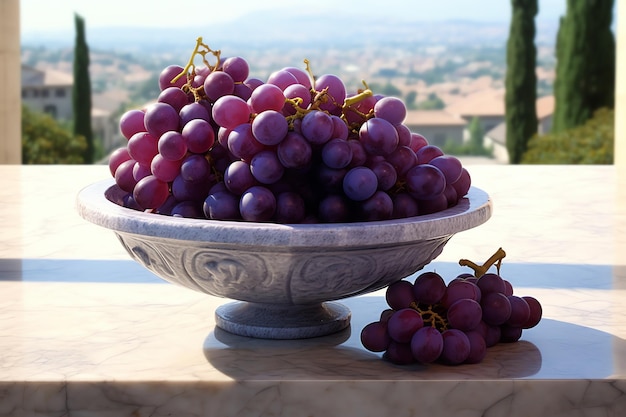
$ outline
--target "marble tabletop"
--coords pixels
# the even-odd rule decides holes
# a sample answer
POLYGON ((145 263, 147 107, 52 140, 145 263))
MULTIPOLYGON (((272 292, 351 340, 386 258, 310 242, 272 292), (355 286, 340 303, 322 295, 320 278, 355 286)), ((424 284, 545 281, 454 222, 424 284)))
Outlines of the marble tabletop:
POLYGON ((465 270, 458 265, 459 259, 485 260, 500 246, 507 252, 501 271, 520 295, 533 295, 543 304, 544 316, 539 326, 525 331, 520 342, 490 347, 484 362, 474 365, 395 366, 361 347, 359 331, 385 308, 384 290, 340 301, 353 311, 350 328, 330 336, 300 340, 261 340, 232 335, 215 327, 214 310, 228 301, 164 282, 130 259, 112 232, 79 218, 74 206, 76 194, 84 186, 109 177, 107 166, 0 166, 0 345, 0 416, 192 417, 199 416, 408 416, 425 415, 502 416, 626 416, 626 175, 614 166, 526 166, 468 165, 474 184, 489 193, 493 201, 493 216, 485 225, 454 235, 443 251, 425 270, 436 270, 449 280, 465 270))

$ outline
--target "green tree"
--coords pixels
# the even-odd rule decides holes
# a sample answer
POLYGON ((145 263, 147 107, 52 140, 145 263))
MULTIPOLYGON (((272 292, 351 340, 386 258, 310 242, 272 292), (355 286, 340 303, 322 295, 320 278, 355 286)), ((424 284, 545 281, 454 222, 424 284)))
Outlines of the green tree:
POLYGON ((512 8, 512 16, 507 47, 507 67, 505 83, 506 89, 505 98, 506 144, 510 162, 514 164, 519 164, 526 149, 528 141, 537 131, 538 122, 536 108, 536 47, 534 42, 535 34, 535 17, 538 11, 537 0, 511 0, 512 8))
POLYGON ((484 149, 484 135, 485 133, 479 118, 473 116, 468 127, 469 135, 469 149, 473 151, 476 154, 481 154, 484 149))
POLYGON ((85 163, 93 163, 94 157, 94 141, 91 123, 91 89, 89 71, 89 51, 85 36, 85 28, 84 19, 75 13, 75 28, 76 32, 73 71, 74 78, 73 95, 74 133, 75 136, 81 135, 86 139, 87 143, 84 159, 85 163))
POLYGON ((594 115, 583 124, 573 128, 540 136, 535 134, 528 143, 528 149, 522 159, 522 163, 529 164, 612 164, 614 160, 614 109, 602 108, 595 111, 594 115))
POLYGON ((407 93, 405 97, 405 103, 408 109, 416 109, 417 107, 416 103, 417 97, 417 92, 413 90, 412 90, 408 92, 407 93))
POLYGON ((418 108, 424 110, 431 110, 442 109, 445 107, 445 103, 436 93, 432 92, 428 94, 427 99, 419 104, 418 108))
POLYGON ((22 106, 22 164, 81 164, 85 163, 84 154, 88 144, 83 136, 73 136, 70 131, 64 128, 54 119, 49 114, 33 112, 26 106, 22 106))
POLYGON ((591 116, 595 110, 603 107, 614 108, 615 72, 615 40, 611 28, 614 0, 568 0, 566 14, 561 18, 556 45, 556 77, 554 89, 555 107, 552 131, 556 133, 581 125, 591 116))

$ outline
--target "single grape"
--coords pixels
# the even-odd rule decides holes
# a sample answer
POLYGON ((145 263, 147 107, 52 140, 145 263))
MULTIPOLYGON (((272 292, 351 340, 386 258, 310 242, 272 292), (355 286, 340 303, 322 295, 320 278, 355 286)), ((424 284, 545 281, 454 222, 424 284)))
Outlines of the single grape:
POLYGON ((226 187, 233 194, 240 196, 245 191, 251 187, 258 184, 258 182, 252 173, 249 164, 240 160, 236 160, 229 165, 224 172, 223 180, 226 187))
POLYGON ((398 146, 393 152, 386 157, 386 160, 393 165, 399 177, 404 177, 407 172, 417 164, 417 157, 415 153, 407 146, 398 146))
POLYGON ((216 220, 237 220, 242 219, 239 210, 239 196, 236 195, 228 191, 216 191, 209 194, 204 201, 203 206, 203 211, 206 218, 216 220))
POLYGON ((139 132, 131 137, 127 144, 128 152, 132 159, 146 166, 149 166, 153 157, 158 153, 158 138, 147 132, 139 132))
POLYGON ((412 138, 412 134, 410 128, 405 125, 401 123, 402 124, 394 125, 398 134, 399 141, 397 146, 405 146, 409 148, 414 153, 416 152, 410 147, 412 138))
POLYGON ((446 291, 446 285, 441 275, 435 272, 423 272, 415 280, 413 286, 413 294, 417 302, 425 304, 436 304, 442 299, 446 291))
POLYGON ((513 295, 513 291, 514 292, 512 284, 508 281, 504 279, 503 280, 505 285, 505 289, 504 294, 508 296, 509 296, 513 295))
MULTIPOLYGON (((286 99, 290 99, 293 100, 298 99, 299 102, 298 107, 305 109, 308 108, 311 103, 311 94, 310 90, 300 83, 290 85, 284 89, 283 93, 286 99)), ((281 112, 286 115, 292 115, 296 113, 293 103, 289 102, 286 102, 281 112)))
POLYGON ((391 284, 387 287, 385 296, 387 304, 394 310, 400 310, 409 307, 411 303, 415 302, 415 299, 413 291, 413 284, 405 280, 400 280, 391 284))
POLYGON ((418 165, 413 167, 407 172, 405 177, 407 192, 412 196, 418 200, 428 200, 433 199, 443 194, 446 184, 445 178, 442 172, 437 168, 431 165, 423 164, 425 165, 418 165))
POLYGON ((203 218, 205 217, 200 203, 196 201, 184 201, 176 204, 171 210, 170 215, 174 217, 195 218, 203 218))
POLYGON ((376 191, 378 187, 378 183, 376 175, 372 170, 366 167, 357 167, 349 170, 343 179, 343 190, 348 198, 354 201, 362 201, 371 197, 376 191))
POLYGON ((223 71, 212 71, 206 78, 204 82, 204 91, 210 101, 214 102, 220 97, 232 94, 234 91, 234 87, 235 83, 232 77, 227 73, 223 71))
POLYGON ((150 166, 150 170, 155 177, 162 181, 167 183, 172 181, 180 174, 182 161, 181 159, 177 160, 170 160, 163 157, 162 154, 157 154, 153 159, 150 166))
POLYGON ((164 158, 171 161, 177 161, 182 159, 186 155, 188 148, 185 139, 182 134, 176 131, 167 131, 159 139, 157 144, 158 148, 158 153, 164 158))
POLYGON ((130 155, 126 146, 115 149, 110 155, 108 164, 110 173, 114 178, 115 172, 121 163, 132 159, 130 155))
POLYGON ((504 324, 509 318, 511 314, 511 304, 508 298, 504 294, 496 292, 490 292, 482 295, 481 304, 483 315, 482 319, 488 324, 496 326, 504 324))
POLYGON ((301 130, 303 135, 311 144, 318 145, 322 145, 330 140, 334 131, 334 124, 330 116, 324 112, 320 111, 311 111, 302 118, 301 130))
POLYGON ((393 206, 392 218, 396 219, 407 218, 419 215, 419 209, 417 201, 412 197, 406 193, 400 192, 392 196, 393 206))
POLYGON ((359 132, 359 138, 367 152, 374 155, 389 155, 397 148, 399 141, 398 134, 394 126, 385 119, 371 118, 361 125, 359 132))
POLYGON ((410 343, 412 354, 417 361, 424 364, 435 362, 440 356, 443 350, 443 336, 436 328, 429 326, 418 329, 413 335, 410 343))
POLYGON ((250 163, 250 167, 252 174, 259 183, 266 184, 272 184, 278 181, 284 175, 284 166, 281 164, 275 151, 271 150, 263 150, 253 156, 250 163))
POLYGON ((178 130, 180 123, 179 113, 171 106, 169 104, 157 102, 148 106, 145 113, 144 120, 144 124, 147 132, 155 138, 159 138, 164 132, 178 130))
POLYGON ((509 318, 506 322, 507 325, 513 327, 522 327, 530 318, 530 308, 527 302, 523 298, 516 296, 512 295, 508 297, 511 307, 511 314, 509 318))
POLYGON ((271 84, 261 84, 253 90, 249 101, 255 113, 260 113, 267 110, 272 110, 280 112, 284 106, 285 102, 285 97, 283 91, 278 86, 271 84))
POLYGON ((310 144, 301 134, 294 132, 288 132, 284 139, 278 144, 277 153, 279 159, 282 165, 286 168, 305 168, 309 166, 311 162, 313 152, 310 144))
POLYGON ((265 145, 277 145, 284 139, 288 132, 288 123, 284 116, 279 112, 272 110, 268 110, 260 113, 255 117, 251 124, 254 137, 261 143, 265 145))
POLYGON ((469 357, 471 350, 470 342, 466 334, 460 330, 456 329, 449 329, 442 332, 443 342, 443 349, 440 358, 443 363, 451 365, 457 365, 463 363, 469 357))
POLYGON ((276 198, 270 190, 262 186, 253 186, 248 189, 242 194, 239 207, 242 218, 247 221, 260 222, 270 221, 274 215, 276 208, 276 198))
POLYGON ((183 106, 179 113, 180 121, 180 125, 184 127, 190 122, 197 119, 204 120, 210 123, 211 119, 210 110, 205 107, 204 105, 199 102, 194 102, 183 106))
POLYGON ((194 182, 198 182, 207 181, 211 174, 211 168, 207 159, 203 155, 191 154, 184 158, 180 167, 181 176, 187 181, 194 182))
POLYGON ((306 214, 306 209, 304 200, 298 193, 286 191, 278 194, 276 198, 276 208, 275 221, 279 223, 286 224, 300 223, 304 218, 306 214))
POLYGON ((423 146, 416 151, 416 154, 419 164, 426 164, 436 157, 443 156, 444 152, 438 147, 433 145, 427 145, 423 146))
POLYGON ((482 362, 486 355, 487 351, 487 346, 484 338, 479 331, 471 331, 465 332, 470 344, 470 352, 467 358, 463 363, 474 364, 482 362))
POLYGON ((449 283, 446 289, 446 291, 440 302, 445 308, 449 308, 455 302, 462 299, 471 299, 480 303, 482 296, 481 292, 478 286, 475 284, 466 280, 457 280, 449 283))
POLYGON ((312 86, 311 81, 311 80, 308 73, 302 69, 295 67, 286 67, 282 69, 291 73, 291 74, 295 76, 298 81, 298 83, 310 90, 312 86))
POLYGON ((424 147, 428 145, 428 141, 427 140, 424 136, 417 133, 412 132, 411 134, 411 138, 409 146, 413 151, 417 153, 417 151, 424 147))
POLYGON ((376 102, 374 106, 374 113, 375 117, 387 120, 389 122, 393 125, 398 125, 402 123, 406 117, 407 111, 406 107, 403 101, 395 97, 384 97, 376 102))
POLYGON ((248 63, 244 58, 235 56, 234 57, 230 57, 224 60, 222 64, 222 70, 226 73, 231 76, 231 77, 235 83, 243 83, 247 78, 249 74, 249 67, 248 63))
POLYGON ((159 75, 159 84, 160 90, 164 90, 169 87, 174 87, 181 88, 187 81, 187 77, 184 75, 174 82, 171 81, 184 71, 184 68, 178 65, 171 65, 164 68, 159 75))
POLYGON ((367 324, 362 330, 360 337, 361 342, 366 349, 373 352, 384 352, 388 347, 391 340, 387 332, 387 324, 384 322, 378 321, 367 324))
POLYGON ((376 191, 371 197, 361 202, 359 206, 359 214, 358 218, 362 221, 379 221, 391 219, 393 212, 393 203, 390 196, 385 191, 376 191))
POLYGON ((184 139, 187 149, 191 152, 199 154, 203 154, 212 148, 215 143, 215 133, 210 123, 203 119, 194 119, 185 124, 182 130, 181 134, 184 139))
POLYGON ((382 311, 380 317, 380 321, 386 324, 391 316, 395 312, 393 309, 389 308, 382 311))
POLYGON ((120 118, 119 125, 121 133, 127 140, 131 138, 134 134, 146 131, 144 123, 144 118, 145 114, 144 111, 135 109, 125 112, 120 118))
POLYGON ((529 296, 523 296, 522 298, 526 301, 529 307, 530 311, 529 319, 521 326, 524 329, 528 329, 536 326, 540 321, 542 317, 542 307, 538 300, 533 297, 529 296))
POLYGON ((248 161, 259 152, 265 149, 265 146, 259 142, 254 136, 252 132, 252 128, 250 123, 246 123, 238 126, 232 130, 228 136, 228 150, 236 157, 248 161))
POLYGON ((187 181, 182 175, 178 175, 171 184, 171 194, 179 201, 184 201, 188 200, 197 201, 203 201, 207 196, 212 184, 210 181, 187 181))
POLYGON ((488 324, 483 321, 481 321, 479 325, 474 331, 479 332, 483 337, 485 341, 487 348, 494 346, 499 343, 501 336, 501 330, 500 326, 493 326, 488 324))
POLYGON ((465 332, 475 329, 479 324, 482 319, 482 310, 480 304, 476 301, 472 299, 461 299, 454 302, 447 310, 447 319, 450 326, 452 328, 458 329, 465 332))
POLYGON ((137 182, 143 178, 147 176, 152 174, 151 168, 138 162, 136 162, 133 168, 133 177, 137 182))
POLYGON ((471 186, 471 178, 469 173, 466 168, 463 168, 460 178, 455 182, 451 184, 455 189, 459 198, 464 197, 468 192, 471 186))
POLYGON ((420 214, 423 215, 440 212, 448 208, 448 200, 445 194, 445 189, 443 194, 442 193, 433 198, 427 199, 423 199, 417 200, 420 208, 420 214))
POLYGON ((393 363, 399 365, 407 365, 417 362, 413 356, 413 355, 410 343, 401 343, 391 340, 387 349, 384 354, 384 358, 393 363))
POLYGON ((378 189, 383 191, 387 191, 397 184, 396 183, 398 176, 397 172, 393 165, 385 160, 379 160, 369 165, 369 168, 376 174, 378 185, 378 189))
POLYGON ((321 221, 325 223, 335 223, 346 222, 350 220, 351 208, 349 200, 342 195, 336 194, 328 194, 320 200, 318 208, 318 216, 321 221))
POLYGON ((494 273, 487 273, 479 277, 477 284, 483 294, 491 293, 494 292, 499 293, 503 293, 506 291, 506 287, 502 278, 498 275, 494 273))
POLYGON ((213 105, 212 110, 212 118, 219 126, 232 129, 241 124, 249 122, 251 114, 248 103, 240 97, 233 95, 226 95, 217 99, 213 105))
POLYGON ((331 168, 340 169, 348 166, 352 159, 352 149, 346 140, 341 139, 333 139, 325 143, 322 148, 321 153, 322 159, 325 164, 331 168))
POLYGON ((184 106, 189 104, 189 98, 188 94, 184 92, 181 88, 175 87, 167 87, 166 89, 162 90, 157 99, 157 102, 160 102, 168 104, 174 108, 178 113, 182 108, 184 106))
POLYGON ((121 163, 117 168, 114 175, 115 181, 119 188, 131 194, 137 182, 134 177, 133 172, 134 167, 136 163, 135 159, 130 159, 121 163))
POLYGON ((167 199, 169 195, 169 188, 167 183, 158 179, 154 176, 150 175, 138 181, 133 190, 133 197, 137 204, 144 209, 155 209, 162 205, 167 199))
POLYGON ((267 80, 267 84, 273 84, 277 86, 284 91, 287 87, 291 85, 298 84, 297 78, 290 72, 286 70, 282 69, 274 72, 270 74, 267 80))
POLYGON ((342 80, 337 76, 333 74, 323 74, 316 79, 314 89, 319 92, 327 88, 327 100, 320 105, 320 109, 328 111, 331 114, 337 115, 341 113, 341 108, 344 103, 346 96, 346 88, 342 80))

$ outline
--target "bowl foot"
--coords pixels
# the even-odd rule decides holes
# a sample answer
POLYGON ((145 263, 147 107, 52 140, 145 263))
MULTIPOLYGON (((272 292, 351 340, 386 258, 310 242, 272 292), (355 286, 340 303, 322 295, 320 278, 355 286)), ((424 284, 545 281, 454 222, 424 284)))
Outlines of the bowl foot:
POLYGON ((337 332, 346 328, 350 325, 351 311, 344 305, 337 302, 326 302, 318 304, 300 306, 265 304, 240 301, 236 301, 218 307, 215 313, 217 326, 225 331, 242 336, 269 339, 300 339, 323 336, 337 332))

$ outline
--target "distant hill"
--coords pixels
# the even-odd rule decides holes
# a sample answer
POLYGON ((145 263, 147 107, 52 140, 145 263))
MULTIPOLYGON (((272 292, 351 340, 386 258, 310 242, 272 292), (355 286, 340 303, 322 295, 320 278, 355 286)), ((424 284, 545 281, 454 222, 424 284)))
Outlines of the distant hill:
MULTIPOLYGON (((182 28, 148 28, 124 27, 90 28, 87 20, 87 38, 91 48, 132 51, 140 49, 147 52, 172 48, 188 47, 199 35, 210 45, 217 45, 221 48, 229 47, 298 46, 313 47, 331 45, 337 47, 361 46, 371 44, 382 45, 387 44, 412 46, 421 45, 503 45, 508 35, 508 22, 447 21, 441 22, 403 18, 382 20, 374 16, 342 17, 293 11, 288 22, 276 21, 272 10, 249 14, 228 22, 219 22, 182 28)), ((73 45, 74 39, 73 27, 63 31, 22 33, 22 45, 29 46, 60 47, 73 45)), ((559 22, 538 22, 537 43, 553 45, 559 22)))

